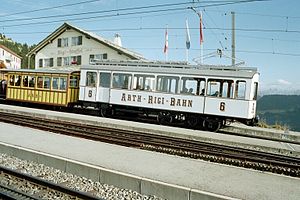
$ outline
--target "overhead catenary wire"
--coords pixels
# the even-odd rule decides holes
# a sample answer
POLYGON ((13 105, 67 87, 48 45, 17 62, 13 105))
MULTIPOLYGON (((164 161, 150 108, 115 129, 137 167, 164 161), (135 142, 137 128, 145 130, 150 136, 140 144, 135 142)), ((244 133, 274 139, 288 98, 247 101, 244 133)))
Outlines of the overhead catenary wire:
POLYGON ((36 12, 48 10, 59 8, 72 6, 84 4, 89 3, 97 2, 98 1, 102 1, 100 0, 91 0, 87 1, 83 1, 75 3, 59 5, 58 6, 48 7, 37 9, 24 11, 11 13, 9 14, 0 15, 0 17, 4 17, 16 15, 21 14, 31 13, 36 12))
MULTIPOLYGON (((1 26, 6 27, 27 26, 28 25, 39 25, 44 24, 55 23, 65 21, 73 21, 86 20, 96 18, 117 17, 121 16, 130 15, 134 15, 150 13, 165 12, 167 12, 179 10, 190 9, 187 7, 173 8, 156 10, 140 11, 125 13, 120 13, 121 11, 125 11, 145 9, 161 7, 166 7, 191 4, 190 3, 192 2, 186 2, 182 3, 162 4, 138 7, 123 8, 100 11, 87 12, 81 13, 72 14, 58 15, 45 16, 19 19, 12 19, 8 21, 11 22, 18 21, 16 22, 22 21, 42 19, 52 18, 59 17, 65 17, 90 14, 103 13, 118 12, 116 13, 104 15, 76 18, 62 19, 60 20, 46 21, 27 23, 8 24, 6 25, 4 24, 1 26)), ((270 1, 268 0, 240 0, 234 1, 231 0, 227 1, 209 1, 197 2, 205 5, 200 5, 195 8, 199 8, 219 6, 222 6, 234 4, 245 3, 266 1, 270 1)), ((5 22, 5 19, 0 21, 5 22)))

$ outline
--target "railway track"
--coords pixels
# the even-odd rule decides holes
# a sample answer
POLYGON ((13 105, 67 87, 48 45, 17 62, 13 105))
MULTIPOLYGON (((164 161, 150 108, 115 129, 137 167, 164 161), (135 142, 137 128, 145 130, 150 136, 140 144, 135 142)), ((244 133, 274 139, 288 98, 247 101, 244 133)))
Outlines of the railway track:
POLYGON ((68 135, 99 141, 126 146, 131 147, 161 152, 198 159, 202 159, 210 161, 238 166, 287 175, 291 176, 300 177, 300 158, 292 157, 246 149, 191 140, 144 133, 96 126, 72 122, 55 120, 29 116, 24 117, 23 115, 7 113, 1 113, 1 121, 29 127, 53 132, 68 135))
POLYGON ((40 178, 28 175, 24 173, 21 173, 16 170, 11 169, 1 166, 0 165, 0 170, 1 174, 0 175, 1 179, 0 190, 0 199, 17 199, 15 200, 24 199, 32 200, 49 199, 81 199, 100 200, 104 200, 102 199, 98 198, 87 193, 82 192, 68 188, 64 186, 47 181, 40 178), (28 190, 31 194, 21 191, 22 190, 28 190), (17 185, 13 183, 17 183, 17 185))
MULTIPOLYGON (((266 135, 258 135, 250 129, 250 134, 245 134, 239 133, 235 131, 232 131, 225 127, 221 129, 217 132, 219 133, 227 135, 232 135, 236 136, 252 138, 266 140, 280 142, 293 144, 300 145, 300 141, 294 141, 290 139, 282 138, 277 138, 266 135)), ((99 116, 99 112, 98 110, 90 109, 92 110, 83 109, 79 107, 75 107, 71 110, 67 108, 62 108, 58 110, 48 106, 41 108, 39 107, 42 105, 36 104, 25 104, 21 106, 28 107, 39 109, 54 110, 62 112, 71 113, 81 114, 84 115, 99 116)), ((117 119, 130 121, 139 122, 151 124, 157 124, 157 120, 155 117, 153 118, 148 117, 148 118, 136 116, 132 117, 127 115, 122 114, 124 115, 116 115, 112 118, 117 119)), ((0 96, 0 104, 12 105, 16 102, 9 102, 4 99, 3 100, 0 96)), ((183 124, 172 124, 172 126, 188 129, 192 129, 183 124)), ((203 130, 201 129, 199 128, 199 130, 203 130)), ((214 134, 213 132, 210 134, 214 134)), ((198 128, 193 128, 196 129, 198 128)))

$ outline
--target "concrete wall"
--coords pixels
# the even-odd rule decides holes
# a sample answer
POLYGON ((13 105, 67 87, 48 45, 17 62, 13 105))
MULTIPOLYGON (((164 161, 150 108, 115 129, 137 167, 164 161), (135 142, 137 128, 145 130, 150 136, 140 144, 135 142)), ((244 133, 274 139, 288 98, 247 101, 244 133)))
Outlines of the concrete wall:
POLYGON ((83 163, 51 155, 22 148, 4 143, 0 143, 0 152, 8 155, 17 157, 21 159, 28 160, 44 164, 51 167, 61 170, 65 172, 88 178, 94 181, 99 181, 102 183, 113 185, 122 188, 130 189, 146 195, 153 195, 167 199, 176 200, 225 200, 233 200, 236 198, 225 197, 227 196, 218 195, 207 192, 179 186, 162 182, 131 175, 83 163))

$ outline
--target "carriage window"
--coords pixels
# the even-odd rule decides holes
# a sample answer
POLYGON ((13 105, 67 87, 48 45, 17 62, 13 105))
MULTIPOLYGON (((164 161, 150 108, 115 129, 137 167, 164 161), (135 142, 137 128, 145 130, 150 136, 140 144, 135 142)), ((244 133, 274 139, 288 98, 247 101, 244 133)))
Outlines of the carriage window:
POLYGON ((35 77, 33 76, 28 76, 29 83, 29 87, 35 87, 35 77))
POLYGON ((43 77, 39 76, 37 79, 37 88, 43 88, 43 77))
POLYGON ((20 86, 21 84, 21 76, 15 76, 15 82, 14 86, 20 86))
POLYGON ((59 89, 59 78, 57 77, 53 77, 52 80, 52 89, 56 89, 55 90, 59 89))
POLYGON ((209 96, 213 96, 227 98, 232 98, 233 96, 233 80, 225 80, 213 79, 209 79, 208 82, 207 93, 209 96))
POLYGON ((165 92, 170 93, 178 93, 178 87, 179 77, 169 76, 157 76, 157 91, 165 92))
POLYGON ((22 86, 24 87, 28 87, 28 83, 29 77, 27 76, 23 76, 22 78, 23 82, 22 86))
POLYGON ((51 79, 50 77, 44 77, 44 89, 50 89, 50 85, 51 79))
POLYGON ((134 74, 133 85, 133 89, 136 90, 143 90, 150 91, 154 90, 155 78, 155 76, 151 75, 146 75, 136 74, 135 76, 134 74))
POLYGON ((253 96, 253 100, 257 100, 258 88, 258 82, 255 82, 254 85, 253 96))
POLYGON ((236 92, 235 90, 236 98, 239 99, 245 99, 246 95, 246 81, 237 81, 236 84, 236 92))
POLYGON ((180 93, 185 94, 192 94, 194 95, 199 94, 198 84, 200 84, 200 79, 196 78, 184 77, 182 77, 180 81, 181 84, 180 93))
POLYGON ((23 85, 21 86, 26 87, 34 87, 35 85, 35 78, 32 76, 23 76, 23 85))
POLYGON ((233 85, 234 85, 232 80, 224 80, 222 83, 221 88, 222 92, 221 93, 221 97, 229 98, 233 98, 233 85))
POLYGON ((92 87, 96 87, 97 73, 95 72, 87 72, 86 77, 86 86, 92 87))
POLYGON ((72 88, 77 87, 78 87, 78 76, 70 76, 70 87, 74 87, 72 88))
POLYGON ((111 74, 109 73, 100 73, 100 87, 104 87, 109 88, 110 86, 111 74))
POLYGON ((131 76, 132 78, 131 74, 114 73, 113 76, 113 88, 130 89, 131 87, 131 76))
POLYGON ((66 86, 68 86, 66 84, 67 82, 67 78, 64 77, 62 78, 63 77, 59 78, 59 89, 62 90, 66 90, 66 86))
POLYGON ((10 75, 9 81, 9 85, 12 86, 14 86, 15 80, 15 75, 10 75))
POLYGON ((220 81, 216 80, 213 80, 209 79, 208 82, 207 91, 207 95, 212 96, 219 97, 220 89, 221 84, 220 81))

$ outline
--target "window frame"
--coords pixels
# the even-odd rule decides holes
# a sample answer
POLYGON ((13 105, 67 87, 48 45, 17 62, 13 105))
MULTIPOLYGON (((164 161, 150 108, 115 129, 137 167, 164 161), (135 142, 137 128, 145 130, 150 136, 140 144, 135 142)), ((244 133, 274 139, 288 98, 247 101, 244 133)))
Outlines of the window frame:
POLYGON ((156 80, 156 91, 159 92, 173 94, 178 94, 179 92, 179 82, 180 78, 179 76, 165 75, 157 75, 156 80), (174 82, 175 80, 175 86, 174 84, 173 80, 174 82))
POLYGON ((112 77, 110 72, 100 72, 99 77, 99 87, 108 88, 110 88, 111 84, 111 77, 112 77), (109 75, 106 77, 102 77, 102 75, 109 75), (104 83, 103 81, 104 78, 104 83), (108 79, 108 83, 107 81, 108 79))
POLYGON ((112 84, 112 88, 116 89, 120 89, 131 90, 132 86, 132 74, 130 73, 126 73, 114 72, 112 78, 113 82, 112 84), (118 80, 115 79, 118 77, 118 80), (126 79, 127 77, 127 81, 126 79))
POLYGON ((235 98, 241 100, 245 100, 246 98, 247 84, 246 80, 236 80, 235 89, 235 98), (239 93, 240 86, 239 83, 244 83, 242 91, 243 92, 243 96, 241 98, 239 95, 240 91, 239 93))
POLYGON ((86 87, 96 87, 97 85, 97 76, 98 76, 97 72, 93 71, 86 71, 86 87), (91 76, 88 74, 93 74, 93 76, 91 76), (93 79, 90 78, 93 77, 93 79))

